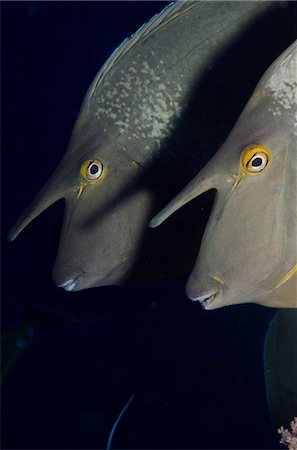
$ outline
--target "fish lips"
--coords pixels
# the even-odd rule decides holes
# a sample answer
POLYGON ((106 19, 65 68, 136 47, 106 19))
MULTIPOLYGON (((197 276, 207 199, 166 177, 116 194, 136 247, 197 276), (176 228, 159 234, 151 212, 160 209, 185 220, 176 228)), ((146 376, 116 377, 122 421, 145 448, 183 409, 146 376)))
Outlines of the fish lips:
POLYGON ((65 289, 67 291, 71 291, 75 290, 75 289, 79 282, 79 279, 77 278, 75 279, 71 279, 67 280, 64 282, 60 284, 57 284, 57 287, 61 287, 65 289))
POLYGON ((54 266, 53 271, 53 280, 57 287, 62 288, 68 292, 79 291, 86 289, 103 286, 120 285, 124 283, 127 275, 127 269, 125 264, 119 264, 106 273, 96 274, 91 278, 88 273, 78 268, 74 268, 71 270, 67 267, 54 266))
POLYGON ((54 264, 52 272, 52 278, 54 283, 57 287, 62 288, 67 291, 70 292, 77 290, 80 290, 80 285, 84 277, 84 271, 80 268, 72 265, 66 264, 62 267, 63 269, 61 271, 61 266, 54 264))
POLYGON ((216 295, 216 293, 214 294, 208 294, 200 296, 193 298, 189 298, 194 301, 199 301, 203 309, 211 309, 211 305, 215 299, 216 295))
POLYGON ((193 301, 199 301, 199 302, 203 309, 207 310, 211 310, 219 308, 219 306, 217 303, 220 292, 221 291, 217 291, 219 292, 203 294, 195 297, 187 295, 193 301))
POLYGON ((201 283, 194 281, 190 278, 186 286, 186 294, 189 299, 196 302, 199 302, 203 309, 207 310, 211 310, 219 308, 221 304, 220 300, 222 300, 222 286, 212 279, 209 280, 209 283, 201 283))

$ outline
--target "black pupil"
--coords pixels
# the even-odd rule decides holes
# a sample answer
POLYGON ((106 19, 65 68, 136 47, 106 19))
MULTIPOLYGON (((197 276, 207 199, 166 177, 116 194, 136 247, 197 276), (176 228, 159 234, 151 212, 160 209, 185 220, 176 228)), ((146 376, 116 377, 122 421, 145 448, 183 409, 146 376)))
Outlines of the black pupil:
POLYGON ((93 175, 97 173, 99 170, 98 166, 96 165, 92 165, 90 169, 90 173, 93 175))
POLYGON ((252 162, 252 165, 253 167, 257 167, 261 165, 263 161, 262 160, 260 157, 255 158, 252 162))

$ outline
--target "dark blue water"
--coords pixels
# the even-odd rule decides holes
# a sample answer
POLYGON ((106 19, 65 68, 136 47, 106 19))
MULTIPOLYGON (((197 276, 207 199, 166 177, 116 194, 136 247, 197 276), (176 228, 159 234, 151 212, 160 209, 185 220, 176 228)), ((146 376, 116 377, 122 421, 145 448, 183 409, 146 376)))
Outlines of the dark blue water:
POLYGON ((6 377, 2 389, 2 448, 64 448, 104 448, 114 421, 131 395, 135 397, 118 426, 112 444, 113 448, 279 448, 275 431, 271 424, 265 394, 262 354, 265 332, 275 311, 254 305, 246 305, 207 312, 188 300, 184 295, 185 276, 141 287, 99 288, 71 294, 56 288, 51 279, 51 271, 57 247, 64 204, 56 204, 41 216, 11 245, 6 242, 5 235, 19 214, 39 190, 58 163, 67 145, 73 125, 84 95, 95 74, 117 45, 167 3, 163 2, 51 2, 2 3, 2 257, 2 333, 23 320, 25 310, 30 317, 32 307, 55 309, 64 314, 75 315, 80 321, 48 319, 37 315, 32 343, 6 377))

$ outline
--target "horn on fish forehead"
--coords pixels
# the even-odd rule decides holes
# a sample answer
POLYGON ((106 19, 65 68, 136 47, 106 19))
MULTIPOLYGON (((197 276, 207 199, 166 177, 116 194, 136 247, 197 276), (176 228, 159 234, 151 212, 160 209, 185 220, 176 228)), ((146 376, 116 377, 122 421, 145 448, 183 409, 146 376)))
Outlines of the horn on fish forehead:
POLYGON ((13 226, 10 230, 8 234, 8 239, 12 241, 23 231, 25 227, 31 223, 34 219, 49 207, 60 199, 64 198, 67 192, 67 186, 65 186, 65 180, 63 179, 62 172, 60 165, 55 171, 50 178, 30 204, 26 208, 13 226))
POLYGON ((194 179, 165 207, 150 221, 149 226, 152 228, 158 227, 162 223, 170 216, 179 209, 192 200, 208 190, 217 188, 219 184, 220 180, 220 176, 213 161, 210 161, 194 179))
POLYGON ((240 168, 236 174, 228 165, 228 158, 224 162, 223 153, 228 145, 224 144, 218 152, 205 166, 201 171, 183 190, 150 221, 149 226, 153 228, 157 227, 176 211, 188 203, 208 190, 215 189, 219 192, 226 187, 229 188, 231 184, 231 193, 237 187, 243 176, 247 173, 251 172, 246 166, 251 163, 252 159, 256 157, 262 158, 262 155, 267 156, 267 166, 270 162, 270 155, 269 150, 259 144, 249 145, 244 148, 241 155, 240 168))

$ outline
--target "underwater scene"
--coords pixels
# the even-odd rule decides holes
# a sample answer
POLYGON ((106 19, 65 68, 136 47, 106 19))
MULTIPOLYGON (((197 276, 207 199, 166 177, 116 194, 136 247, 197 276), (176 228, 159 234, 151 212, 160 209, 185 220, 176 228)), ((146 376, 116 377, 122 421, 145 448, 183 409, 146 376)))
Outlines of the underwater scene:
POLYGON ((297 81, 297 4, 293 1, 185 1, 135 1, 45 2, 37 1, 1 2, 2 71, 2 272, 1 297, 1 449, 297 449, 297 245, 296 241, 297 81))

